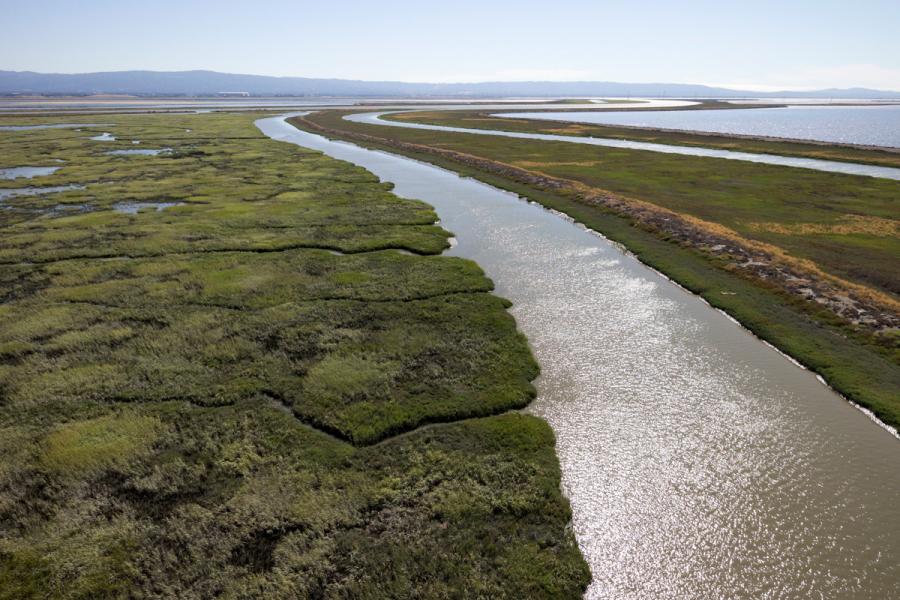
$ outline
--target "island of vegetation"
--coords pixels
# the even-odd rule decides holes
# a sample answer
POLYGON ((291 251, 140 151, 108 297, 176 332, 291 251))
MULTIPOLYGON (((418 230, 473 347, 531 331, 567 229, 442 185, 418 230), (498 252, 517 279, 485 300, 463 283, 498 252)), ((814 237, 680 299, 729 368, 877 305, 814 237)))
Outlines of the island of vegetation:
MULTIPOLYGON (((562 494, 553 434, 544 420, 518 412, 534 397, 535 362, 507 307, 475 263, 439 255, 449 244, 431 206, 398 197, 366 170, 264 136, 254 127, 255 114, 107 115, 90 117, 102 125, 0 132, 0 168, 62 167, 40 178, 5 180, 0 214, 0 553, 0 598, 572 598, 580 596, 591 577, 568 526, 571 509, 562 494)), ((29 124, 64 124, 74 117, 29 118, 29 124)), ((2 125, 23 125, 23 119, 5 118, 2 125)))
MULTIPOLYGON (((900 181, 730 160, 554 141, 393 127, 345 120, 348 110, 324 110, 290 120, 296 127, 427 161, 511 191, 562 212, 624 246, 642 260, 740 321, 744 326, 816 372, 834 388, 893 427, 900 426, 900 292, 896 258, 900 252, 900 181)), ((625 139, 847 161, 900 167, 900 153, 891 150, 815 143, 497 117, 486 110, 416 111, 387 115, 386 119, 457 127, 625 139)), ((722 102, 697 104, 692 110, 727 110, 722 102)))

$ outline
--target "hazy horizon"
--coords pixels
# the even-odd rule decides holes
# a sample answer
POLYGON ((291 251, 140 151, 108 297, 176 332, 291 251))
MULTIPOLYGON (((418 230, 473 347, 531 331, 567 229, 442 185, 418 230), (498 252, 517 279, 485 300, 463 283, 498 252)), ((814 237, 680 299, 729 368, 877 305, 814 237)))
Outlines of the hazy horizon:
POLYGON ((543 80, 537 79, 527 80, 523 79, 519 80, 431 81, 380 80, 372 79, 354 79, 334 77, 315 78, 302 75, 265 75, 257 73, 240 73, 219 71, 201 68, 172 71, 164 71, 152 69, 135 68, 112 71, 43 72, 31 70, 14 70, 0 69, 0 72, 25 73, 35 73, 41 75, 84 75, 145 72, 150 73, 212 73, 248 77, 273 77, 285 79, 331 79, 339 81, 357 81, 365 83, 387 83, 433 85, 468 85, 491 84, 551 84, 606 83, 618 85, 670 85, 703 86, 728 89, 735 91, 749 91, 763 93, 824 91, 828 89, 862 89, 893 92, 900 93, 900 85, 895 89, 864 86, 789 88, 757 89, 727 84, 708 84, 689 81, 649 81, 645 82, 601 80, 543 80))
POLYGON ((465 0, 449 5, 425 6, 405 0, 390 0, 375 7, 354 0, 340 5, 340 11, 329 5, 271 0, 246 6, 200 1, 185 3, 166 0, 144 5, 97 0, 73 4, 58 0, 39 0, 5 6, 7 30, 0 42, 0 70, 48 73, 80 73, 139 70, 168 71, 202 70, 272 76, 431 83, 538 81, 600 81, 638 83, 686 83, 761 92, 861 87, 900 91, 900 38, 894 34, 900 19, 900 2, 869 0, 855 3, 799 1, 788 5, 767 0, 739 7, 705 0, 684 6, 650 0, 637 10, 628 2, 563 1, 552 6, 529 0, 508 8, 465 0))

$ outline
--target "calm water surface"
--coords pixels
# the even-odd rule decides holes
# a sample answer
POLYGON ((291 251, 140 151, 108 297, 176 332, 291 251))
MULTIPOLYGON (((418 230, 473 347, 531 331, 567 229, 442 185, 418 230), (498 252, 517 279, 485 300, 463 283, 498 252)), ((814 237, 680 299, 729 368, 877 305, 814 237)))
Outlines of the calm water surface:
MULTIPOLYGON (((472 108, 459 103, 473 101, 486 108, 531 107, 554 100, 550 98, 523 97, 519 98, 481 98, 457 100, 451 99, 422 99, 408 100, 393 98, 298 98, 294 97, 214 98, 200 98, 189 100, 178 98, 158 99, 144 98, 119 99, 86 97, 81 98, 39 99, 0 98, 0 112, 17 112, 39 110, 72 110, 87 109, 102 110, 123 109, 144 110, 177 109, 232 110, 263 108, 286 110, 320 106, 327 107, 364 105, 375 106, 428 106, 434 108, 472 108), (497 105, 490 106, 491 101, 497 105)), ((666 99, 643 99, 640 104, 617 104, 613 101, 604 102, 606 106, 643 107, 675 107, 691 105, 697 102, 666 99)), ((597 103, 590 102, 579 105, 569 105, 566 107, 581 106, 586 108, 597 103)))
POLYGON ((630 111, 626 112, 564 113, 543 112, 502 114, 497 116, 581 122, 589 123, 762 136, 893 147, 900 147, 900 105, 890 106, 823 106, 819 107, 801 106, 778 108, 715 110, 683 110, 650 112, 630 111))
POLYGON ((124 156, 138 155, 139 156, 153 156, 171 152, 172 148, 151 149, 146 148, 142 149, 130 149, 114 150, 106 152, 107 155, 124 156))
POLYGON ((118 202, 112 206, 115 211, 127 214, 136 215, 142 210, 147 209, 154 209, 159 212, 171 207, 184 205, 182 202, 118 202))
POLYGON ((15 197, 26 196, 34 196, 43 195, 84 188, 83 185, 71 185, 36 187, 6 188, 0 188, 0 201, 15 197))
MULTIPOLYGON (((648 151, 691 156, 695 156, 810 169, 828 172, 886 178, 900 180, 900 168, 885 167, 863 164, 757 153, 742 152, 710 148, 653 143, 618 139, 519 132, 466 128, 386 120, 381 117, 392 112, 408 112, 406 111, 387 111, 346 115, 344 119, 355 122, 393 127, 485 135, 523 139, 531 139, 549 141, 561 141, 571 143, 648 151)), ((555 113, 529 113, 536 116, 555 113)), ((508 113, 512 115, 521 116, 528 113, 508 113)))
POLYGON ((475 259, 496 283, 497 293, 514 301, 512 311, 542 367, 537 399, 528 410, 547 419, 556 433, 565 493, 572 503, 574 532, 594 575, 587 598, 872 598, 893 598, 900 592, 900 441, 827 388, 714 309, 585 229, 516 196, 422 163, 297 131, 278 117, 256 122, 267 135, 353 162, 396 184, 396 194, 425 200, 436 208, 443 226, 456 234, 459 243, 446 253, 475 259))
POLYGON ((29 179, 49 175, 60 169, 62 167, 39 167, 24 166, 20 167, 16 167, 0 169, 0 179, 13 180, 11 179, 25 178, 29 179))

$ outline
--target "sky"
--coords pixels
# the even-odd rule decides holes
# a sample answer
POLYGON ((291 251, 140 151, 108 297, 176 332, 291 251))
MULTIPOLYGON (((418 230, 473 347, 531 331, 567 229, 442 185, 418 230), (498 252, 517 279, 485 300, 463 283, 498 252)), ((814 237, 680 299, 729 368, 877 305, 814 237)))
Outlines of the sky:
POLYGON ((553 0, 508 2, 459 0, 437 2, 397 0, 369 1, 247 0, 0 0, 3 33, 0 37, 0 69, 68 73, 121 70, 206 70, 267 75, 426 82, 459 82, 535 80, 699 83, 760 91, 863 87, 900 91, 900 0, 757 0, 746 2, 691 0, 553 0))

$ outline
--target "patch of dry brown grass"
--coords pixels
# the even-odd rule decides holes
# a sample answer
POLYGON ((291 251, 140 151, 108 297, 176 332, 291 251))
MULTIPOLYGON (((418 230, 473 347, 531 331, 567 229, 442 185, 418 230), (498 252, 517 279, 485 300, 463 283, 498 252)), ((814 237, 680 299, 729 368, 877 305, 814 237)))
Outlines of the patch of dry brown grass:
MULTIPOLYGON (((683 213, 677 212, 646 201, 626 196, 569 179, 557 177, 540 171, 530 171, 543 177, 564 183, 563 191, 572 192, 588 201, 594 198, 614 199, 631 207, 632 211, 651 212, 673 219, 678 219, 700 230, 728 239, 735 244, 744 248, 769 255, 773 264, 777 264, 802 273, 807 277, 826 281, 835 288, 852 294, 861 299, 895 313, 900 313, 900 302, 890 295, 874 288, 853 282, 823 271, 814 261, 793 256, 779 246, 746 238, 734 230, 723 225, 683 213)), ((891 227, 896 231, 897 221, 873 217, 864 217, 857 215, 847 215, 847 227, 866 227, 865 232, 870 233, 875 222, 883 229, 891 227)))
POLYGON ((820 234, 841 235, 862 234, 883 237, 897 237, 900 233, 900 221, 892 219, 870 216, 847 214, 842 217, 838 223, 809 223, 787 224, 772 222, 759 222, 747 224, 751 230, 768 232, 789 235, 815 235, 820 234))
POLYGON ((548 133, 566 135, 581 134, 589 132, 593 130, 591 128, 579 125, 571 125, 566 127, 560 128, 544 129, 543 132, 548 133))
POLYGON ((563 166, 569 166, 592 167, 600 164, 604 161, 594 160, 596 161, 582 161, 560 162, 548 162, 526 161, 519 161, 512 164, 524 168, 556 167, 563 166))

